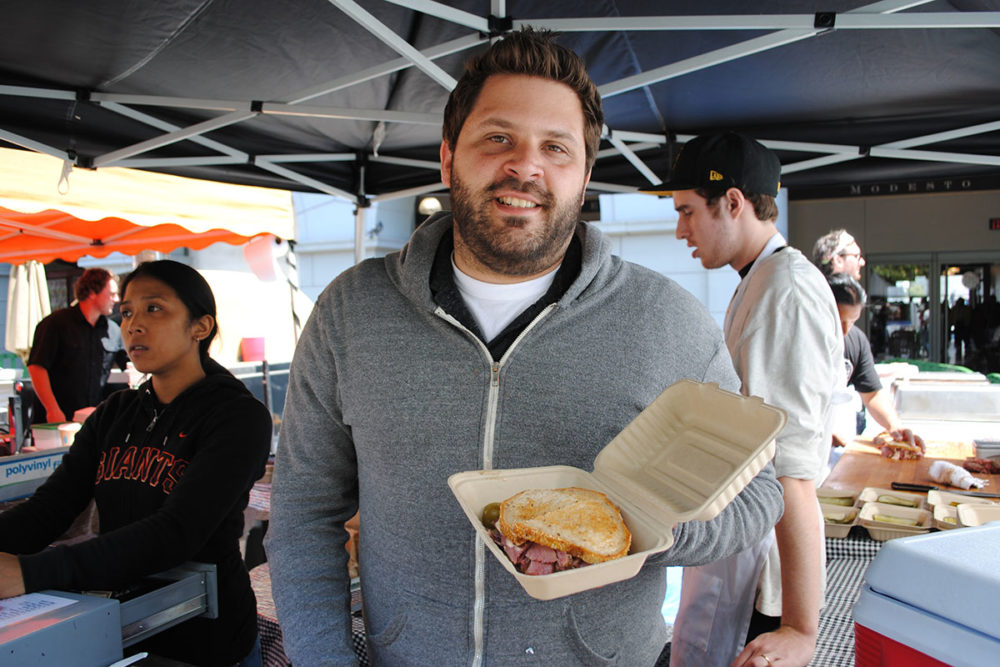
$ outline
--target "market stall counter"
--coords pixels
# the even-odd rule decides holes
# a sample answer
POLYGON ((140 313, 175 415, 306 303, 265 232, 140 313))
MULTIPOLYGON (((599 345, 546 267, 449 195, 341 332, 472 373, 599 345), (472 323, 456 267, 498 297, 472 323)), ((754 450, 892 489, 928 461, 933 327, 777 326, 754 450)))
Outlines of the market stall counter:
MULTIPOLYGON (((844 537, 827 537, 827 590, 824 609, 821 613, 818 643, 811 667, 850 667, 855 664, 854 607, 860 596, 866 572, 885 542, 873 539, 867 528, 858 521, 840 534, 844 537)), ((859 498, 864 490, 892 490, 892 482, 933 486, 946 490, 951 488, 935 481, 930 475, 930 468, 935 461, 944 460, 957 465, 977 454, 974 440, 928 440, 925 458, 909 461, 897 461, 883 457, 870 439, 858 438, 848 446, 825 481, 820 492, 839 491, 851 498, 853 503, 862 504, 859 498)), ((975 473, 974 477, 989 480, 982 491, 1000 494, 1000 475, 975 473)), ((928 493, 904 492, 917 495, 926 504, 928 493)))

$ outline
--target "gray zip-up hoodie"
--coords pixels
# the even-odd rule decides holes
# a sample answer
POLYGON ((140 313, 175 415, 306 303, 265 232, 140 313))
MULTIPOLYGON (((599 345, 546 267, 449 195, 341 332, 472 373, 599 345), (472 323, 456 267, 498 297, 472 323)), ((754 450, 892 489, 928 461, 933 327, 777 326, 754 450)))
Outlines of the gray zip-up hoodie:
POLYGON ((597 453, 666 387, 683 378, 712 382, 735 392, 740 387, 718 326, 691 295, 663 276, 610 255, 610 243, 593 227, 582 222, 576 231, 582 244, 582 271, 561 299, 538 315, 496 363, 482 342, 434 303, 428 281, 437 246, 452 224, 447 213, 424 223, 400 252, 364 262, 338 276, 321 295, 299 341, 291 371, 275 471, 267 546, 274 595, 288 656, 297 666, 352 665, 345 522, 361 507, 360 568, 369 651, 376 665, 652 665, 667 638, 661 611, 665 590, 664 566, 706 563, 757 542, 782 514, 781 491, 769 464, 715 520, 677 525, 674 546, 653 558, 630 580, 551 601, 533 600, 485 549, 446 483, 449 474, 470 469, 568 465, 591 471, 597 453))

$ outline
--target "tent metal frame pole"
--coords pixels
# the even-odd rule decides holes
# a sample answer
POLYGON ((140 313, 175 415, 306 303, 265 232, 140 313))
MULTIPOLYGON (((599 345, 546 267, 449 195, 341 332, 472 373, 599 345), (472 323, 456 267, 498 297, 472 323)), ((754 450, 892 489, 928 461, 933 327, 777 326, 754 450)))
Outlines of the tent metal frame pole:
POLYGON ((900 149, 940 142, 1000 130, 1000 120, 966 127, 888 143, 880 145, 880 148, 887 148, 900 149))
POLYGON ((596 181, 591 180, 588 184, 587 191, 599 191, 611 193, 634 194, 639 190, 636 187, 596 181))
POLYGON ((67 159, 67 153, 42 143, 6 130, 0 129, 0 138, 13 144, 41 153, 62 159, 67 159))
MULTIPOLYGON (((288 104, 298 104, 323 95, 408 68, 413 66, 413 62, 407 58, 402 57, 372 67, 350 75, 344 76, 300 91, 288 98, 288 104)), ((488 40, 478 35, 470 35, 449 41, 419 52, 429 60, 432 60, 478 46, 488 40)))
POLYGON ((240 122, 259 114, 256 110, 248 109, 244 111, 237 111, 184 128, 95 157, 93 162, 95 167, 104 166, 111 166, 117 161, 150 150, 181 141, 196 135, 240 122))
POLYGON ((435 171, 439 171, 441 167, 440 161, 435 161, 421 160, 388 156, 373 156, 369 158, 371 162, 376 162, 401 166, 407 166, 435 171))
POLYGON ((356 153, 317 153, 315 154, 278 154, 258 155, 257 159, 275 163, 292 163, 315 162, 337 162, 352 161, 356 159, 356 153))
MULTIPOLYGON (((640 87, 672 78, 792 43, 824 33, 829 30, 812 28, 807 30, 784 30, 752 39, 686 59, 636 75, 624 78, 599 87, 602 98, 620 94, 640 87)), ((901 11, 921 4, 925 4, 931 0, 885 0, 854 10, 850 13, 888 13, 901 11)))
MULTIPOLYGON (((514 21, 515 27, 530 25, 562 32, 655 31, 810 30, 815 30, 816 13, 803 14, 664 16, 575 18, 514 21)), ((980 12, 931 12, 915 14, 858 14, 850 12, 836 13, 835 30, 891 29, 959 29, 1000 27, 1000 12, 984 11, 980 12)))
POLYGON ((994 156, 960 153, 932 151, 923 151, 908 149, 896 149, 877 147, 872 147, 869 152, 870 157, 876 157, 959 163, 964 164, 974 164, 992 166, 1000 166, 1000 156, 994 156))
POLYGON ((348 192, 321 182, 293 171, 268 160, 261 159, 257 159, 254 164, 261 168, 284 177, 289 180, 312 188, 318 191, 346 199, 351 201, 355 201, 355 196, 348 192))
POLYGON ((445 4, 428 0, 386 0, 386 2, 424 13, 483 33, 491 32, 488 20, 474 14, 453 8, 445 4))
POLYGON ((651 183, 658 186, 662 181, 625 143, 625 142, 617 137, 614 132, 609 132, 605 137, 615 148, 629 162, 651 183))
POLYGON ((427 185, 410 188, 380 195, 371 196, 370 201, 375 202, 382 202, 407 197, 447 191, 449 189, 442 183, 427 185))
POLYGON ((354 233, 354 256, 355 264, 359 264, 364 258, 364 241, 365 231, 364 208, 361 206, 356 206, 355 210, 354 233))
POLYGON ((201 157, 151 158, 130 158, 117 161, 113 166, 120 167, 141 169, 195 166, 213 166, 237 164, 245 164, 247 160, 243 158, 219 155, 221 156, 201 157))
POLYGON ((398 53, 411 61, 414 65, 447 90, 452 90, 457 82, 453 77, 427 58, 416 49, 352 0, 327 0, 350 17, 384 43, 398 53))
POLYGON ((429 113, 407 112, 377 109, 355 109, 300 105, 289 105, 281 103, 263 103, 261 110, 264 115, 301 116, 316 117, 345 120, 380 121, 432 125, 440 125, 442 117, 440 113, 429 113))
MULTIPOLYGON (((101 105, 119 114, 163 131, 168 132, 180 130, 181 127, 157 118, 128 106, 115 102, 106 102, 101 105)), ((197 134, 188 139, 193 142, 226 155, 246 161, 250 156, 246 153, 219 142, 197 134)))

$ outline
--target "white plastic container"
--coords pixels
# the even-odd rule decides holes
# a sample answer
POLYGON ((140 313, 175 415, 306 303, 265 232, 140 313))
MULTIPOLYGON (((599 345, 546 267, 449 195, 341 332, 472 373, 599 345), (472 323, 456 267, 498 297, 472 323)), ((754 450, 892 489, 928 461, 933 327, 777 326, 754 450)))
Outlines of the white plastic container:
POLYGON ((960 527, 958 521, 957 508, 949 505, 942 504, 933 506, 933 523, 934 527, 940 530, 948 530, 960 527))
POLYGON ((873 540, 882 541, 928 532, 932 526, 933 516, 929 510, 872 502, 867 502, 862 506, 859 516, 859 521, 867 530, 873 540), (917 525, 909 526, 878 521, 873 518, 876 514, 902 518, 916 521, 917 525))
POLYGON ((921 494, 873 487, 867 487, 863 489, 858 498, 858 503, 862 505, 867 502, 879 502, 878 497, 887 495, 892 496, 900 499, 914 502, 913 508, 922 509, 927 509, 927 501, 925 496, 921 494))
POLYGON ((824 519, 825 537, 842 538, 847 537, 852 527, 858 523, 859 508, 855 506, 850 506, 830 505, 821 503, 820 506, 824 519), (846 522, 839 520, 843 517, 846 522))
POLYGON ((39 423, 31 426, 32 437, 33 445, 40 450, 57 448, 63 446, 59 430, 60 423, 39 423))
POLYGON ((956 510, 959 522, 964 526, 978 526, 995 521, 1000 521, 1000 505, 987 505, 979 503, 964 503, 957 506, 956 510))
POLYGON ((684 380, 668 387, 597 455, 593 473, 567 466, 468 471, 454 474, 447 481, 466 515, 491 552, 533 598, 548 600, 624 580, 636 575, 649 555, 667 550, 673 542, 672 528, 676 523, 714 518, 774 456, 774 439, 786 421, 785 413, 755 397, 747 397, 720 389, 717 385, 684 380), (603 492, 619 507, 633 538, 630 553, 621 559, 546 575, 526 575, 518 572, 503 551, 494 543, 480 519, 483 508, 489 503, 500 502, 521 491, 533 488, 560 488, 575 486, 603 492))
POLYGON ((973 504, 996 505, 998 501, 991 499, 965 495, 942 490, 930 490, 927 494, 927 503, 933 507, 944 506, 956 507, 960 504, 973 504))
POLYGON ((826 505, 846 507, 859 506, 858 498, 860 492, 856 490, 841 489, 837 489, 825 486, 821 486, 816 491, 817 497, 821 505, 826 505))

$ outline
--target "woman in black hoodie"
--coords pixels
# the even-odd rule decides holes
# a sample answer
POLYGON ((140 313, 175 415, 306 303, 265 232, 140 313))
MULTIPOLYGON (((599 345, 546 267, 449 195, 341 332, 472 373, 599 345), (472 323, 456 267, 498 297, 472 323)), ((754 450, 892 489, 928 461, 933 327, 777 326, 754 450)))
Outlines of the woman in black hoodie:
POLYGON ((144 262, 121 282, 122 337, 135 368, 152 376, 137 389, 117 392, 102 403, 83 425, 59 467, 29 500, 0 515, 0 586, 0 598, 46 589, 121 591, 145 577, 191 561, 218 565, 219 618, 192 618, 131 648, 197 665, 261 665, 256 624, 256 603, 238 545, 251 486, 262 476, 270 447, 272 424, 268 410, 235 377, 208 356, 208 348, 217 331, 215 301, 208 283, 194 269, 173 261, 144 262), (47 548, 93 500, 97 501, 99 536, 80 543, 47 548))

